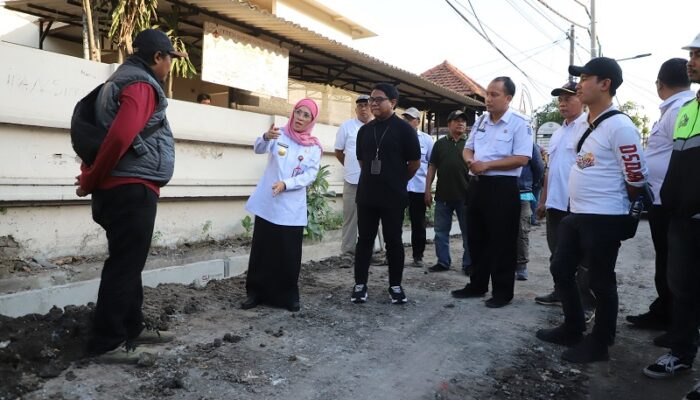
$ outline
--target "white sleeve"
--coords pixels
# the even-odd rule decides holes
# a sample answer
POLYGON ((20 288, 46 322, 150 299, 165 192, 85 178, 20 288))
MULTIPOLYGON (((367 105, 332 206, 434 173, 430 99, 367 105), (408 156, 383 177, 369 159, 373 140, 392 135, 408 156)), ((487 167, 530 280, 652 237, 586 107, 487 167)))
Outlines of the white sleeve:
POLYGON ((469 149, 473 151, 474 149, 474 144, 475 128, 478 129, 476 124, 475 124, 470 132, 466 141, 465 142, 465 149, 469 149))
POLYGON ((341 124, 336 134, 335 149, 338 150, 344 150, 346 146, 347 134, 346 124, 341 124))
POLYGON ((314 146, 315 151, 313 153, 310 157, 310 161, 308 167, 304 171, 304 172, 296 176, 285 179, 283 181, 286 187, 285 191, 295 190, 304 188, 310 185, 315 180, 320 167, 321 150, 318 146, 314 146))
POLYGON ((433 144, 434 144, 431 137, 429 136, 425 138, 425 140, 427 148, 425 159, 427 163, 429 163, 432 152, 433 144))
POLYGON ((267 152, 269 152, 272 147, 273 143, 277 140, 273 140, 265 141, 262 136, 257 137, 253 148, 256 154, 263 154, 267 152))
POLYGON ((678 106, 670 109, 664 114, 663 119, 659 127, 659 131, 665 136, 672 140, 673 140, 673 137, 675 129, 675 124, 678 114, 680 110, 681 104, 676 105, 678 106))
POLYGON ((645 160, 643 153, 638 131, 633 125, 627 125, 618 128, 611 132, 610 140, 612 148, 615 153, 626 183, 631 186, 640 187, 644 185, 648 173, 645 160))
POLYGON ((531 159, 533 152, 533 141, 532 132, 531 128, 528 123, 523 120, 516 129, 516 130, 513 134, 513 156, 526 156, 531 159))

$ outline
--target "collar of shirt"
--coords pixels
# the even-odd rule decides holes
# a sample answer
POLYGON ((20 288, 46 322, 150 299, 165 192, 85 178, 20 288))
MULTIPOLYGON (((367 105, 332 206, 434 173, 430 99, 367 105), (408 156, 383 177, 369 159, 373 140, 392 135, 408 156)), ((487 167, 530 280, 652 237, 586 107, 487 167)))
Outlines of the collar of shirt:
POLYGON ((567 128, 572 127, 581 123, 587 121, 587 114, 586 112, 582 112, 577 118, 567 124, 566 120, 564 121, 563 126, 567 128))
MULTIPOLYGON (((596 118, 597 121, 600 117, 601 116, 608 112, 608 111, 617 110, 617 108, 613 103, 612 105, 600 113, 596 118)), ((586 114, 586 120, 588 123, 588 114, 586 114)), ((593 122, 595 122, 594 120, 593 122)))
POLYGON ((490 113, 488 115, 486 119, 486 123, 490 125, 496 125, 502 122, 505 124, 508 124, 513 112, 511 108, 508 108, 508 109, 501 117, 497 123, 494 123, 491 118, 490 113))
POLYGON ((662 116, 671 106, 671 105, 677 101, 682 101, 684 102, 690 100, 695 96, 695 92, 691 90, 687 90, 675 94, 671 96, 662 102, 659 107, 662 116))
POLYGON ((456 142, 467 139, 467 135, 468 134, 464 133, 457 138, 459 139, 453 139, 453 136, 449 133, 445 136, 451 141, 456 142))

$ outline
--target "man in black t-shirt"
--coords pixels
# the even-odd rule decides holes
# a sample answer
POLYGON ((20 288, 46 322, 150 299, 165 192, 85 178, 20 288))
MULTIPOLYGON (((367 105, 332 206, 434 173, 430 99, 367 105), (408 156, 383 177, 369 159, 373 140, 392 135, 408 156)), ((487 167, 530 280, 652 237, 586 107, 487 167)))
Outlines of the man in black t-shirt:
POLYGON ((375 86, 369 99, 370 107, 375 119, 361 127, 357 136, 356 151, 361 170, 356 196, 359 237, 355 254, 355 284, 351 299, 355 303, 363 303, 368 299, 367 290, 368 272, 375 238, 381 220, 389 267, 389 293, 392 304, 402 304, 407 302, 406 296, 401 285, 404 262, 404 252, 402 238, 402 226, 405 209, 408 203, 407 183, 413 176, 420 165, 420 146, 414 129, 405 121, 395 115, 394 110, 398 101, 398 92, 394 86, 386 83, 380 83, 375 86))

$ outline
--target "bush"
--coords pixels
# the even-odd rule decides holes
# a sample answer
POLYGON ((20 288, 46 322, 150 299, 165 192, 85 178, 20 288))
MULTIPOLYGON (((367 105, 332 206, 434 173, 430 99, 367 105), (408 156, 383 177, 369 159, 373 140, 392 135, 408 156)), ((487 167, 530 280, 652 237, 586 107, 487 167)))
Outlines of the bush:
MULTIPOLYGON (((308 224, 304 230, 304 236, 316 240, 321 240, 326 230, 331 226, 337 224, 338 219, 337 215, 330 206, 329 201, 336 201, 328 199, 336 196, 335 192, 329 190, 329 183, 327 178, 330 176, 329 165, 323 165, 320 168, 316 178, 312 184, 307 188, 307 206, 308 224)), ((340 225, 342 225, 342 215, 340 218, 340 225)))

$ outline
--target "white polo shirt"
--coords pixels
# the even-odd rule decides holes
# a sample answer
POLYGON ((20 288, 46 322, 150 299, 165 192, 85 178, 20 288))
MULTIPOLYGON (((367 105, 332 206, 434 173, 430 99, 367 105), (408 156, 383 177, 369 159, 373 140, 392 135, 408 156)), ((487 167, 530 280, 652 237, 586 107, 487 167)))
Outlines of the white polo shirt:
POLYGON ((428 167, 433 145, 434 144, 431 136, 419 130, 417 132, 421 154, 420 162, 421 160, 420 166, 413 178, 407 183, 407 191, 418 193, 425 193, 425 187, 428 167))
MULTIPOLYGON (((533 143, 532 131, 527 118, 509 109, 496 124, 492 121, 488 112, 484 113, 476 122, 465 144, 465 148, 474 150, 474 160, 487 162, 501 159, 512 156, 525 156, 529 159, 532 155, 533 143)), ((483 175, 492 176, 509 176, 520 177, 522 167, 509 170, 488 170, 483 175)))
POLYGON ((359 181, 360 173, 360 168, 356 153, 356 148, 357 134, 359 130, 364 124, 363 122, 356 118, 341 123, 336 135, 335 149, 343 151, 345 155, 344 162, 344 179, 349 183, 357 185, 359 181))
POLYGON ((576 158, 576 146, 581 136, 588 127, 587 120, 587 113, 582 113, 579 117, 569 123, 564 122, 563 126, 556 130, 551 136, 547 150, 549 157, 547 183, 547 198, 545 204, 546 208, 556 209, 562 211, 567 211, 569 203, 568 186, 569 175, 576 158))
MULTIPOLYGON (((637 187, 644 186, 648 172, 641 145, 639 133, 630 118, 624 115, 615 115, 600 123, 584 142, 581 151, 577 153, 569 178, 570 212, 584 214, 619 215, 628 214, 630 205, 626 188, 626 184, 637 187)), ((613 105, 601 114, 617 108, 613 105)), ((584 125, 589 126, 587 121, 584 125)))
POLYGON ((695 92, 688 90, 676 94, 663 101, 659 107, 661 114, 660 119, 652 126, 646 149, 644 152, 646 159, 649 172, 648 180, 655 198, 654 205, 661 205, 660 195, 659 193, 665 177, 668 168, 673 147, 673 138, 676 120, 680 107, 685 103, 695 97, 695 92))
POLYGON ((254 153, 259 154, 269 153, 266 168, 256 188, 245 205, 247 211, 277 225, 294 226, 307 226, 306 188, 314 181, 319 170, 321 151, 318 146, 301 146, 283 134, 284 128, 280 128, 281 134, 278 139, 266 141, 261 137, 257 138, 254 145, 254 153), (286 190, 273 197, 272 192, 272 185, 279 181, 284 181, 286 190))

